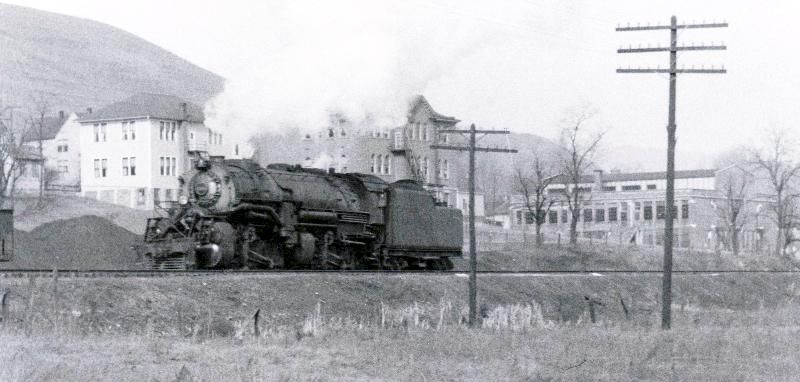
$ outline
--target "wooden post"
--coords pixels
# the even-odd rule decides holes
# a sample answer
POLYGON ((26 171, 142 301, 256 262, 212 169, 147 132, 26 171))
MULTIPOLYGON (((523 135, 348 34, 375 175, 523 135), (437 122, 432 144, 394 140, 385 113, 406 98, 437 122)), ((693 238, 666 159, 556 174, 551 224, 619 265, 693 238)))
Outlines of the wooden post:
POLYGON ((4 291, 0 297, 0 322, 4 323, 8 321, 8 315, 7 300, 8 292, 4 291))
POLYGON ((260 308, 259 310, 258 308, 253 317, 254 323, 254 334, 256 337, 260 337, 260 329, 259 325, 260 313, 260 308))

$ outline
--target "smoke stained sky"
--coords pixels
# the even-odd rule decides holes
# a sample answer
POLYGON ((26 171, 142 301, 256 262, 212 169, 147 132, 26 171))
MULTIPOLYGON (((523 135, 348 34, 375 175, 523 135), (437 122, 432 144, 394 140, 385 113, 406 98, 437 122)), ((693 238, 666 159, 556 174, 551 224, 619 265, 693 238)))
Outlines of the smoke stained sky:
POLYGON ((280 125, 313 126, 322 122, 328 109, 363 118, 365 110, 391 121, 401 116, 408 96, 423 92, 437 110, 486 128, 502 128, 554 138, 565 110, 580 104, 591 104, 599 113, 598 122, 610 128, 606 139, 609 147, 664 150, 667 107, 667 80, 665 76, 615 74, 616 66, 667 66, 667 54, 619 55, 614 51, 621 45, 668 44, 668 32, 613 32, 618 23, 667 23, 673 13, 682 21, 727 20, 730 28, 680 32, 680 42, 726 42, 728 52, 682 53, 678 62, 687 66, 726 65, 728 75, 684 75, 678 81, 678 152, 702 153, 696 163, 678 163, 679 168, 708 163, 711 154, 756 140, 768 128, 793 129, 800 115, 800 57, 792 47, 800 28, 794 19, 800 12, 800 3, 788 1, 755 2, 695 1, 510 1, 506 2, 448 1, 363 2, 253 1, 143 1, 127 2, 32 0, 8 2, 105 22, 138 35, 229 79, 228 89, 215 106, 228 123, 268 129, 280 125))

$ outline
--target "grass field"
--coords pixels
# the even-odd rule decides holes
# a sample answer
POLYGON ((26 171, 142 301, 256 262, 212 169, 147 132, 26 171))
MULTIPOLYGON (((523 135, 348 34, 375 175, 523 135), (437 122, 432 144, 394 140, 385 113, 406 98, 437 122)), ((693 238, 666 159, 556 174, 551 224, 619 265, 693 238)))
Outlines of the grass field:
POLYGON ((465 326, 466 277, 439 275, 319 275, 219 276, 195 278, 53 279, 0 279, 0 291, 9 291, 8 310, 0 336, 0 365, 0 380, 210 380, 323 380, 796 380, 800 367, 795 355, 800 346, 796 274, 768 275, 675 276, 674 330, 666 334, 659 330, 658 299, 659 275, 572 277, 480 277, 481 327, 473 330, 465 326), (595 300, 596 323, 592 323, 585 297, 595 300), (260 309, 259 335, 255 334, 253 314, 260 309))

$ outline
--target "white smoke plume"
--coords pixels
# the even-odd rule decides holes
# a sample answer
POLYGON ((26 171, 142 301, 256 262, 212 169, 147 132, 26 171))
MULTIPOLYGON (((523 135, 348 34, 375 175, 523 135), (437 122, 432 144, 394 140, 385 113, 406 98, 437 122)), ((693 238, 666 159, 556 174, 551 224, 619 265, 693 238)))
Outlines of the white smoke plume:
POLYGON ((326 127, 331 113, 340 113, 356 125, 368 118, 379 126, 398 126, 405 122, 408 104, 413 96, 424 93, 429 85, 447 75, 460 60, 465 59, 475 50, 504 38, 504 34, 525 12, 524 5, 497 7, 490 2, 436 1, 321 1, 287 0, 254 6, 252 21, 259 23, 251 29, 258 35, 242 37, 252 41, 240 57, 230 57, 237 62, 235 75, 229 76, 224 91, 206 105, 207 124, 212 128, 227 132, 228 142, 244 142, 252 135, 263 132, 283 133, 292 128, 307 132, 326 127))

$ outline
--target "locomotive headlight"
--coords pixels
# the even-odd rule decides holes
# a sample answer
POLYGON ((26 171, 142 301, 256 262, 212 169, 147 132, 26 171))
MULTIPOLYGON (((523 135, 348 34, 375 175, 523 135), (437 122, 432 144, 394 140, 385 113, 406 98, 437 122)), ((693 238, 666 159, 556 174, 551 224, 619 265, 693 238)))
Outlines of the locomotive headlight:
POLYGON ((181 195, 179 198, 179 203, 180 205, 184 205, 188 204, 188 199, 185 195, 181 195))

